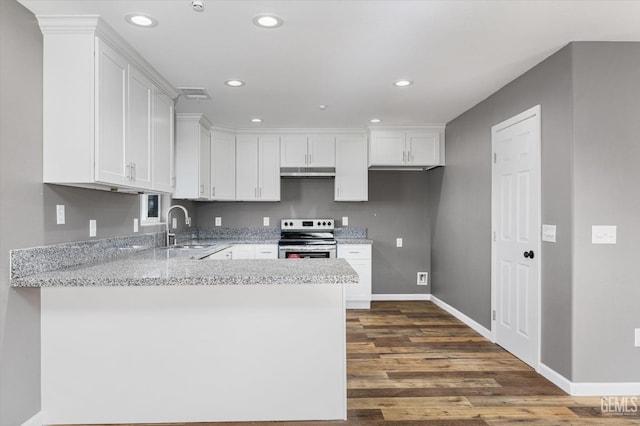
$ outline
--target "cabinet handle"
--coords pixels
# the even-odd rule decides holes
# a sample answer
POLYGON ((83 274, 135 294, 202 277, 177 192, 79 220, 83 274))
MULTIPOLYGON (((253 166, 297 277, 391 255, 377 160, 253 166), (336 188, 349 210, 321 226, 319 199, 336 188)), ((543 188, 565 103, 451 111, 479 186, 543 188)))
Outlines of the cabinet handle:
POLYGON ((125 166, 125 176, 127 180, 131 180, 131 163, 130 163, 125 166))
POLYGON ((201 184, 200 187, 200 194, 203 195, 204 195, 204 184, 201 184))
POLYGON ((214 197, 215 197, 215 185, 214 187, 213 185, 212 190, 211 196, 214 197))
POLYGON ((312 163, 312 155, 310 154, 308 154, 308 165, 311 165, 312 163))
POLYGON ((256 198, 258 198, 257 191, 257 187, 254 187, 254 198, 258 199, 256 198))
POLYGON ((259 187, 259 198, 262 198, 262 187, 259 187))
POLYGON ((406 157, 406 151, 403 151, 403 163, 406 163, 407 162, 406 157))
POLYGON ((407 154, 407 162, 413 162, 413 155, 411 151, 408 151, 407 154))
POLYGON ((132 162, 132 178, 131 178, 134 182, 136 178, 136 164, 132 162))

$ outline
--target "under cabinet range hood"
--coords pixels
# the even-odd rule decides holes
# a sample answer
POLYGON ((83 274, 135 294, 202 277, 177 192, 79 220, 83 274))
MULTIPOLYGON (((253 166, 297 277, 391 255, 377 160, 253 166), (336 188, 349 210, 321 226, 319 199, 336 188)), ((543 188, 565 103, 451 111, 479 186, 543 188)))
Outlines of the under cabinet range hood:
POLYGON ((336 173, 334 167, 281 167, 280 170, 280 176, 283 178, 334 178, 336 173))

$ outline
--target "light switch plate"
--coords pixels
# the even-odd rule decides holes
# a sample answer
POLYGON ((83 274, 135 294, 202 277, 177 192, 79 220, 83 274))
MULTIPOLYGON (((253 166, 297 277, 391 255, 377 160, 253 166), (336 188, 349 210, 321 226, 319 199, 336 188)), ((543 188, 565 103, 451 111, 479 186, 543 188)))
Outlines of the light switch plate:
POLYGON ((343 216, 342 219, 342 226, 344 227, 348 226, 349 218, 347 216, 343 216))
POLYGON ((65 206, 63 205, 56 205, 56 215, 57 213, 56 222, 58 224, 65 224, 65 206))
POLYGON ((139 231, 139 220, 138 218, 134 218, 133 223, 133 232, 136 233, 139 231))
POLYGON ((92 237, 96 237, 97 233, 97 221, 95 220, 90 220, 89 229, 89 236, 92 237))
POLYGON ((617 226, 592 226, 592 244, 616 244, 617 238, 617 226))
POLYGON ((542 227, 542 241, 555 243, 556 241, 556 225, 551 225, 543 224, 542 227))
POLYGON ((640 347, 640 328, 636 328, 635 331, 635 345, 636 347, 640 347))
POLYGON ((270 218, 268 217, 263 217, 263 226, 269 226, 270 224, 270 218))
POLYGON ((396 238, 396 247, 403 247, 403 239, 401 238, 396 238))
POLYGON ((221 219, 223 218, 219 217, 215 217, 215 226, 219 227, 220 225, 221 227, 221 219))

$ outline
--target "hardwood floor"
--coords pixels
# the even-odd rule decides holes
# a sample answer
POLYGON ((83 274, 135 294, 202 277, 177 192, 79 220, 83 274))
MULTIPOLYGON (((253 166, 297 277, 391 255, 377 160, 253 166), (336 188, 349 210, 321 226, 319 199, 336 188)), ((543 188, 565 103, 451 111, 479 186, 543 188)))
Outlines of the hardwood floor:
MULTIPOLYGON (((348 388, 348 420, 327 422, 272 422, 267 425, 379 425, 391 423, 402 424, 468 426, 491 425, 500 426, 530 424, 537 425, 640 425, 640 412, 623 415, 602 413, 600 397, 571 397, 538 374, 527 365, 499 347, 488 341, 431 302, 374 302, 370 311, 363 310, 347 311, 348 388)), ((239 423, 215 423, 215 425, 230 425, 239 423)), ((259 424, 255 422, 241 425, 259 424)), ((192 426, 205 426, 201 423, 192 426)))

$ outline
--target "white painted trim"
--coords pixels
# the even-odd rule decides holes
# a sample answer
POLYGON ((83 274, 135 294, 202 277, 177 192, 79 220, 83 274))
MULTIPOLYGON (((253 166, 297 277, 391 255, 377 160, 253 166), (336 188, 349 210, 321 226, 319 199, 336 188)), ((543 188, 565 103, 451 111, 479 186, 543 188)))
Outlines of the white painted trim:
POLYGON ((554 370, 542 363, 539 363, 536 371, 541 375, 567 393, 571 395, 572 386, 572 382, 554 370))
POLYGON ((431 300, 431 294, 372 294, 372 301, 426 301, 431 300))
POLYGON ((624 382, 620 383, 610 382, 595 383, 591 382, 572 382, 549 367, 542 363, 538 364, 537 372, 560 388, 564 391, 572 396, 636 396, 640 395, 640 382, 624 382))
POLYGON ((431 295, 430 299, 434 304, 443 309, 456 318, 461 321, 484 337, 494 343, 493 337, 491 331, 463 313, 440 299, 433 295, 431 295))
POLYGON ((367 131, 363 128, 272 128, 268 129, 258 128, 237 128, 236 132, 238 136, 247 135, 341 135, 365 135, 367 131))
POLYGON ((571 390, 571 396, 636 396, 640 395, 640 382, 608 383, 600 383, 578 382, 576 383, 572 383, 571 390))
POLYGON ((42 411, 40 411, 33 416, 23 423, 22 422, 21 426, 42 426, 43 424, 43 418, 42 411))

